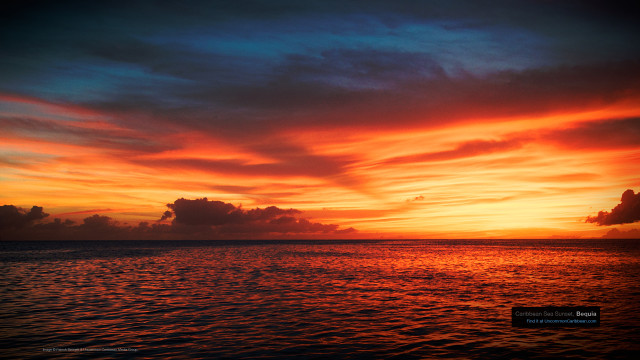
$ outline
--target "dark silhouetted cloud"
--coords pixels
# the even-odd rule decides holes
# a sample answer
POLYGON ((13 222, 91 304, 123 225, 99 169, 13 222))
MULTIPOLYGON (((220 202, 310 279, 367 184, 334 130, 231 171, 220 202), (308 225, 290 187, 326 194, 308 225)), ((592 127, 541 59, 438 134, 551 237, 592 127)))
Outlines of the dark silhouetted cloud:
MULTIPOLYGON (((295 209, 283 209, 273 206, 262 209, 258 208, 246 210, 229 203, 211 200, 204 198, 192 200, 181 198, 167 205, 174 216, 173 225, 208 226, 220 234, 243 233, 329 233, 343 233, 356 231, 351 228, 338 231, 338 225, 315 223, 306 219, 297 217, 302 211, 295 209)), ((165 212, 163 219, 168 217, 165 212)))
POLYGON ((163 221, 167 219, 172 217, 173 215, 174 214, 170 211, 168 210, 164 212, 160 220, 158 221, 163 221))
POLYGON ((37 220, 40 220, 50 215, 43 212, 43 207, 33 206, 28 212, 21 208, 11 205, 4 205, 0 207, 0 229, 15 228, 21 228, 37 220))
POLYGON ((170 210, 164 212, 160 221, 174 217, 172 224, 140 222, 134 226, 122 224, 108 216, 97 214, 84 218, 81 224, 76 225, 73 221, 57 218, 47 223, 35 223, 47 216, 42 207, 35 206, 28 212, 12 205, 0 206, 0 240, 73 240, 92 239, 96 240, 123 239, 192 239, 271 238, 285 236, 338 236, 356 232, 354 228, 339 229, 339 225, 314 222, 300 216, 302 212, 296 209, 282 209, 275 206, 245 210, 232 204, 210 200, 204 198, 192 200, 182 198, 166 205, 170 210))
POLYGON ((620 203, 609 212, 605 211, 600 211, 597 216, 589 216, 586 220, 586 222, 593 223, 600 225, 609 225, 629 223, 640 221, 640 192, 636 195, 632 189, 627 189, 622 195, 620 203))
POLYGON ((231 204, 218 201, 210 201, 206 198, 191 200, 181 198, 172 203, 166 205, 175 215, 174 222, 187 225, 203 225, 214 226, 239 222, 242 211, 231 204))
POLYGON ((113 230, 118 228, 118 223, 114 221, 111 217, 95 214, 92 216, 88 217, 83 220, 83 224, 79 226, 84 230, 95 232, 103 232, 113 230))

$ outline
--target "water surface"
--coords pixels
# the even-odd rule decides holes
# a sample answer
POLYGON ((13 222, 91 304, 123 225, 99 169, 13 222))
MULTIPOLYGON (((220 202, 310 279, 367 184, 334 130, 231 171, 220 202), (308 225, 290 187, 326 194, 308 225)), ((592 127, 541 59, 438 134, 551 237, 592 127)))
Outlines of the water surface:
POLYGON ((442 357, 541 358, 627 358, 640 353, 640 247, 638 241, 566 240, 396 241, 188 241, 0 242, 0 337, 2 358, 176 358, 393 358, 404 359, 442 357), (525 329, 511 327, 511 306, 567 306, 600 306, 602 325, 596 328, 525 329), (42 349, 68 349, 77 351, 48 352, 42 349))

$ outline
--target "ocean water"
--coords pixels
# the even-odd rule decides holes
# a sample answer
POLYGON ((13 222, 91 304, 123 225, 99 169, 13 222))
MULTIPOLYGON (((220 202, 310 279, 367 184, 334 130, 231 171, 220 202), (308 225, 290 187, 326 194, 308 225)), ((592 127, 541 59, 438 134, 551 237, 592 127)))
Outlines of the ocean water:
POLYGON ((186 241, 0 242, 0 359, 152 358, 247 359, 332 358, 336 359, 506 358, 637 358, 640 348, 640 241, 544 240, 386 241, 186 241), (515 328, 511 326, 511 306, 568 306, 601 306, 601 326, 592 328, 515 328))

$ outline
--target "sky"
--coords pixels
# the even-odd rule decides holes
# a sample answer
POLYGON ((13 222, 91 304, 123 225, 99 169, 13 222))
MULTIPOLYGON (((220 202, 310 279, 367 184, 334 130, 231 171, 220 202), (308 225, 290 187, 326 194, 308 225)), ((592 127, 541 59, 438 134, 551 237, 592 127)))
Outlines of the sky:
POLYGON ((640 190, 640 25, 640 7, 632 2, 576 1, 238 1, 14 2, 0 6, 0 203, 21 225, 73 221, 77 229, 95 220, 133 227, 142 222, 169 230, 179 226, 201 226, 215 232, 206 236, 265 237, 458 238, 594 237, 638 232, 639 208, 622 204, 640 190), (631 216, 607 217, 619 203, 631 216))

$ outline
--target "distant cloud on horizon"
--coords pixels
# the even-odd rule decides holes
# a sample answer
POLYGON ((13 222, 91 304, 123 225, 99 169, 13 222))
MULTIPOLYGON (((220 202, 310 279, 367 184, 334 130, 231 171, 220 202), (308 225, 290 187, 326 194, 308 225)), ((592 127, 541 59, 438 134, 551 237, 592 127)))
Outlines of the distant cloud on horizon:
POLYGON ((173 217, 172 225, 157 223, 140 222, 137 226, 120 225, 118 221, 108 216, 96 214, 83 219, 83 223, 76 225, 70 220, 55 219, 47 223, 36 223, 48 216, 41 207, 35 206, 28 212, 12 205, 0 206, 0 239, 5 240, 38 239, 54 239, 58 240, 75 239, 189 239, 248 238, 276 238, 283 235, 341 235, 357 232, 354 228, 339 229, 338 225, 313 222, 301 217, 302 211, 295 209, 282 209, 275 206, 245 210, 232 204, 203 198, 192 200, 181 198, 167 205, 170 210, 163 213, 160 222, 173 217))
MULTIPOLYGON (((235 233, 240 234, 263 233, 343 233, 355 232, 353 228, 338 230, 338 225, 315 223, 303 218, 296 217, 303 212, 296 209, 282 209, 275 206, 270 206, 264 209, 258 208, 246 210, 229 203, 211 200, 204 198, 192 200, 181 198, 167 205, 174 217, 173 224, 196 226, 210 226, 222 234, 235 233)), ((169 218, 166 211, 161 219, 169 218)))
POLYGON ((622 231, 616 228, 609 230, 606 234, 602 236, 602 238, 609 239, 640 239, 640 229, 632 229, 624 231, 625 230, 622 231))
POLYGON ((42 207, 33 206, 28 212, 21 208, 11 205, 4 205, 0 207, 0 230, 25 227, 35 221, 40 220, 50 215, 44 212, 42 207))
POLYGON ((601 226, 630 223, 640 221, 640 192, 636 195, 632 189, 627 189, 622 195, 620 204, 616 205, 610 212, 604 211, 600 211, 597 216, 588 216, 585 222, 594 223, 601 226))

